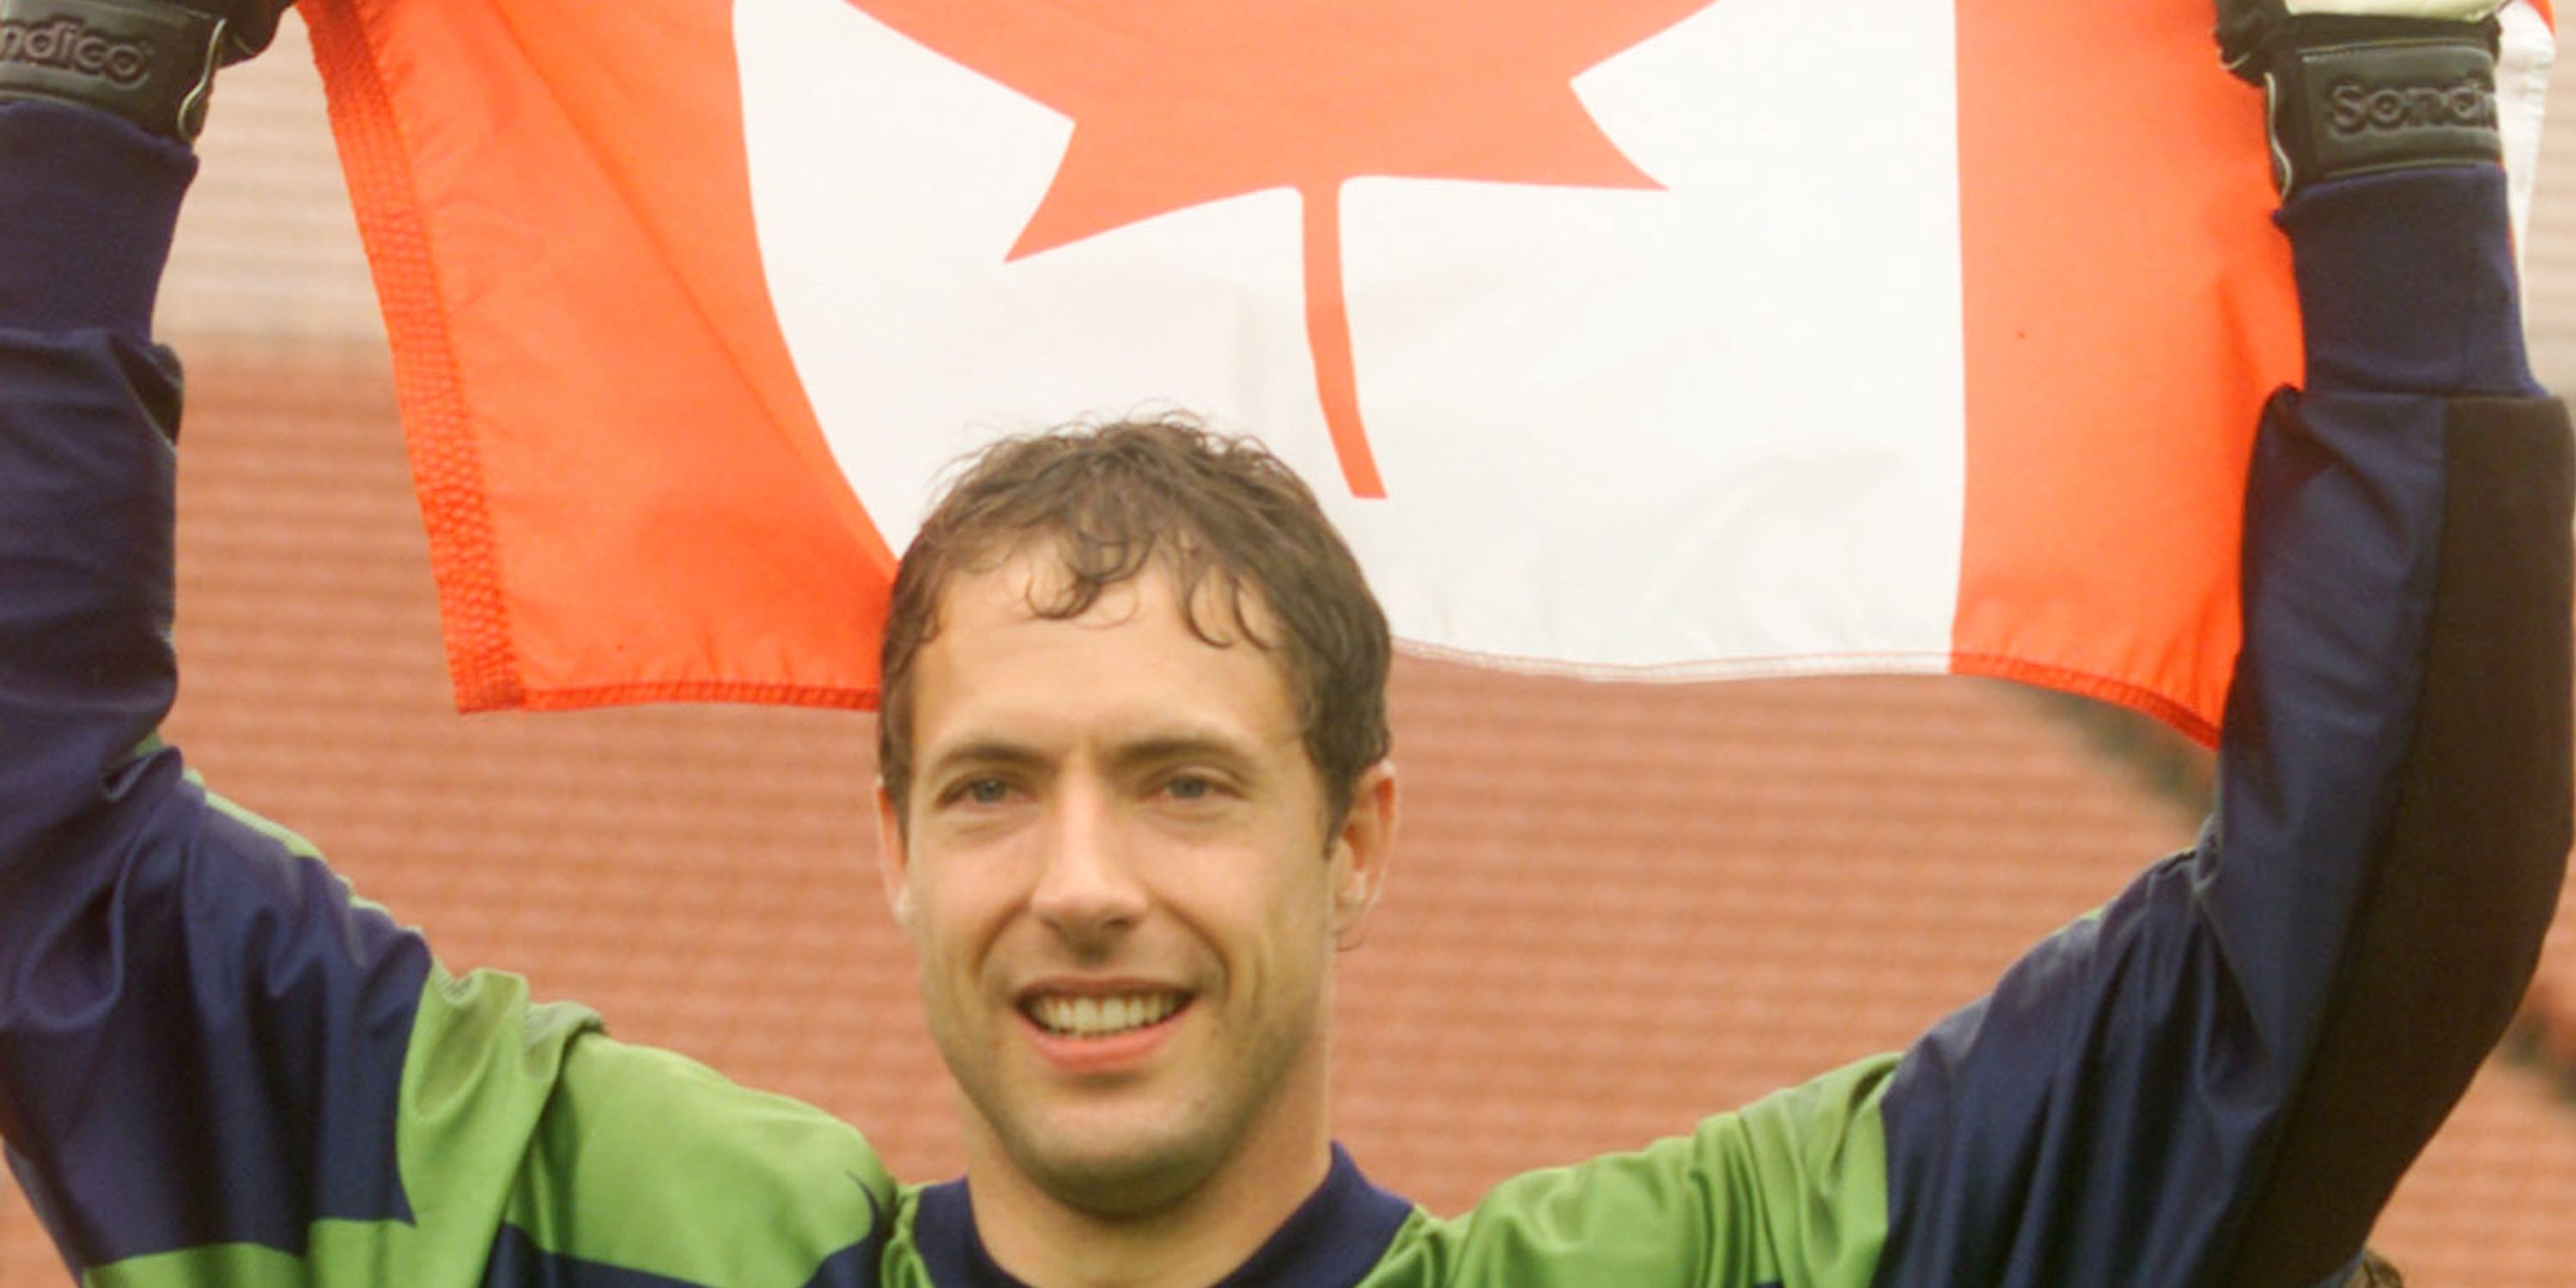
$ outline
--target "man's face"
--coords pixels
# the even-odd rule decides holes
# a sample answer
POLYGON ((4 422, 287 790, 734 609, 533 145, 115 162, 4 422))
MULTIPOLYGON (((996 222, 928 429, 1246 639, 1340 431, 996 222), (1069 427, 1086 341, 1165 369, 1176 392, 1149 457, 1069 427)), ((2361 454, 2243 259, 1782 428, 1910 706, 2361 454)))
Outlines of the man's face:
MULTIPOLYGON (((1369 772, 1346 819, 1327 821, 1324 786, 1304 749, 1293 703, 1276 658, 1249 639, 1212 647, 1188 629, 1169 576, 1154 570, 1111 589, 1082 617, 1047 621, 1028 608, 1061 572, 1051 558, 1025 555, 949 589, 937 633, 914 663, 914 777, 902 829, 882 791, 880 844, 890 896, 916 944, 930 1031, 969 1101, 969 1131, 1055 1200, 1102 1216, 1155 1210, 1197 1190, 1225 1169, 1321 1152, 1332 954, 1373 903, 1393 825, 1393 779, 1383 764, 1369 772)), ((1223 639, 1234 618, 1219 594, 1204 593, 1196 616, 1223 639)))

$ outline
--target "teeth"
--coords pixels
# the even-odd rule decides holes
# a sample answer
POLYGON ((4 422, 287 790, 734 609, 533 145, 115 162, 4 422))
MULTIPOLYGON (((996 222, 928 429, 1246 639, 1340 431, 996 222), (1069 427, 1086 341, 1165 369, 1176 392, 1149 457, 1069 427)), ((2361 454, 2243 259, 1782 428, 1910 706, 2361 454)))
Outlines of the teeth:
POLYGON ((1150 1025, 1169 1017, 1181 1005, 1181 994, 1166 992, 1105 997, 1089 996, 1074 998, 1055 996, 1039 997, 1029 1004, 1029 1013, 1043 1027, 1058 1034, 1089 1038, 1106 1036, 1150 1025))

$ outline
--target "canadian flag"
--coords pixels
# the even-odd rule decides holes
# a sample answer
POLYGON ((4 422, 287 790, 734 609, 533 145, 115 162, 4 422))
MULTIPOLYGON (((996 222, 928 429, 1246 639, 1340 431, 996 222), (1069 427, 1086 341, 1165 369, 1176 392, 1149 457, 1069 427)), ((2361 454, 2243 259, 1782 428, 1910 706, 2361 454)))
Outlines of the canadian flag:
MULTIPOLYGON (((2124 702, 2210 737, 2234 651, 2239 490, 2259 399, 2298 371, 2298 325, 2264 157, 2260 96, 2217 69, 2208 0, 1280 0, 1191 6, 1144 0, 304 0, 387 319, 461 706, 544 708, 678 698, 868 705, 891 570, 950 461, 995 435, 1177 406, 1259 436, 1304 474, 1360 553, 1402 639, 1419 652, 1584 675, 1683 678, 1870 670, 2001 674, 2124 702)), ((2552 39, 2540 0, 2505 10, 2501 119, 2525 202, 2552 39)))

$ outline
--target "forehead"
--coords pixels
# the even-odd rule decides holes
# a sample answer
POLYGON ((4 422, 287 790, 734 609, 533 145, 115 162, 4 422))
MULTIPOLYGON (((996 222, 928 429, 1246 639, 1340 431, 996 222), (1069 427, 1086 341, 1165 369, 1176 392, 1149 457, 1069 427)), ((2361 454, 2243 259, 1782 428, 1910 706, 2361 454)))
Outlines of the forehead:
POLYGON ((1062 561, 1041 546, 961 571, 941 595, 936 629, 914 664, 913 732, 915 749, 925 760, 959 739, 1220 735, 1268 742, 1298 736, 1295 706, 1278 651, 1263 642, 1277 638, 1276 625, 1256 592, 1237 593, 1218 573, 1201 578, 1185 607, 1174 574, 1159 559, 1133 577, 1107 585, 1081 613, 1063 617, 1042 611, 1064 603, 1071 579, 1062 561))

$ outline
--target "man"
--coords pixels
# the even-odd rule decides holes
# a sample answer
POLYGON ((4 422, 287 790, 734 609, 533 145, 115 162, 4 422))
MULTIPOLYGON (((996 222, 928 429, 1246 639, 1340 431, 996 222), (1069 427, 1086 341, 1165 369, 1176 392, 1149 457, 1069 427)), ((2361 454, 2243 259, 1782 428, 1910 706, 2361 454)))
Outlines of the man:
POLYGON ((1386 875, 1397 809, 1383 716, 1385 625, 1303 488, 1259 452, 1168 422, 1005 445, 964 478, 908 554, 888 635, 879 809, 887 896, 918 946, 930 1026, 965 1096, 967 1178, 898 1186, 851 1128, 668 1055, 613 1042, 578 1008, 532 1005, 510 976, 448 977, 415 936, 351 897, 301 842, 201 791, 153 734, 175 685, 167 632, 177 372, 145 336, 209 65, 257 50, 276 5, 199 9, 148 0, 0 0, 0 33, 55 32, 0 47, 0 650, 0 1138, 72 1267, 102 1283, 728 1285, 2303 1285, 2342 1281, 2396 1178, 2460 1092, 2527 980, 2569 843, 2570 454, 2565 419, 2524 370, 2494 141, 2491 32, 2476 1, 2409 0, 2407 18, 2231 4, 2220 35, 2235 67, 2267 85, 2311 352, 2308 388, 2268 407, 2248 498, 2247 637, 2226 725, 2221 810, 2196 850, 2161 863, 1902 1055, 1862 1062, 1638 1152, 1510 1180, 1464 1218, 1439 1219, 1371 1186, 1331 1144, 1323 1068, 1334 949, 1361 925, 1386 875))

